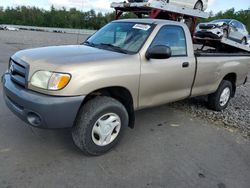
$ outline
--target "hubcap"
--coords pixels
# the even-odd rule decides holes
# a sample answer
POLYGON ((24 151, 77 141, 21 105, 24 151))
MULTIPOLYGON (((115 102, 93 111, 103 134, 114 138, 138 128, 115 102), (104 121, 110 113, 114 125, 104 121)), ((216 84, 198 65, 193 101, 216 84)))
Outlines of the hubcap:
POLYGON ((120 117, 116 114, 112 113, 108 113, 99 118, 94 125, 92 131, 92 139, 95 144, 99 146, 105 146, 109 144, 114 141, 119 134, 121 127, 121 122, 120 117))
POLYGON ((224 89, 221 94, 220 99, 220 104, 221 106, 225 106, 229 100, 230 98, 231 92, 230 91, 230 87, 229 89, 228 87, 224 89))

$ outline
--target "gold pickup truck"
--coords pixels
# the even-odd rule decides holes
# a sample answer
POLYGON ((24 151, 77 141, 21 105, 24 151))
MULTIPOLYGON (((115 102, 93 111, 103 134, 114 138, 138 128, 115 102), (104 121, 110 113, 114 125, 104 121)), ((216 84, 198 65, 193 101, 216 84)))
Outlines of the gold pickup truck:
POLYGON ((20 51, 14 54, 10 59, 8 71, 2 76, 4 95, 7 106, 21 119, 33 126, 41 128, 72 128, 72 137, 75 143, 85 154, 94 155, 100 155, 106 152, 118 143, 126 127, 133 128, 135 119, 134 110, 150 107, 201 95, 207 95, 209 107, 214 110, 220 111, 226 108, 230 100, 235 95, 236 87, 247 82, 247 75, 250 68, 250 54, 242 53, 218 53, 194 51, 191 35, 186 25, 178 22, 150 19, 128 19, 124 20, 113 21, 102 28, 80 45, 58 46, 32 49, 20 51))

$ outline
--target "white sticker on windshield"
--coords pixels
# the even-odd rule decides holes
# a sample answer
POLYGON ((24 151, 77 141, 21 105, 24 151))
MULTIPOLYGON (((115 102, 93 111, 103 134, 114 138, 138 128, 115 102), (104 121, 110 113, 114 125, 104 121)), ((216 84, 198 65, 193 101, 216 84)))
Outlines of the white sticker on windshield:
POLYGON ((138 29, 146 31, 152 27, 149 25, 140 24, 136 24, 132 27, 135 29, 138 29))

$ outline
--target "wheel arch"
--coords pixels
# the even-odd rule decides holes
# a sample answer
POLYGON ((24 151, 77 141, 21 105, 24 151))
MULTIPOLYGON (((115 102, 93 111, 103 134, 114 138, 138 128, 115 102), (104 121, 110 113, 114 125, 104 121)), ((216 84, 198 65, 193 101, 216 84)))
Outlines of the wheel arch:
POLYGON ((107 87, 101 88, 91 92, 87 95, 86 96, 81 106, 82 106, 88 102, 86 101, 88 101, 98 96, 106 96, 111 97, 117 100, 123 104, 127 111, 129 116, 129 126, 130 128, 134 128, 135 117, 134 106, 134 101, 131 93, 127 88, 119 86, 113 86, 111 87, 107 87))
POLYGON ((231 82, 233 87, 233 90, 232 97, 234 97, 236 92, 236 86, 237 78, 237 74, 233 72, 232 73, 228 73, 227 76, 226 74, 222 80, 226 80, 231 82))
POLYGON ((246 43, 244 44, 247 45, 248 41, 248 40, 246 36, 245 35, 242 39, 242 42, 244 39, 246 43))
MULTIPOLYGON (((203 0, 198 0, 196 1, 195 6, 196 6, 197 3, 200 2, 202 4, 202 10, 204 10, 204 3, 203 0)), ((195 8, 195 7, 194 8, 195 8)))

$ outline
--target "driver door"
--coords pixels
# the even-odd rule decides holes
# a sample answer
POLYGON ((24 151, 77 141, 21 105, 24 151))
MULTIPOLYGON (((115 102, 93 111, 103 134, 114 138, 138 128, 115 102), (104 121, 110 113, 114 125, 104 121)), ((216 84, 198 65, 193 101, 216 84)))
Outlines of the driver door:
POLYGON ((152 59, 143 61, 141 65, 141 79, 140 77, 139 103, 140 107, 153 106, 170 102, 186 98, 190 95, 195 72, 195 60, 194 56, 188 57, 187 51, 187 47, 185 35, 183 28, 179 26, 169 25, 161 28, 151 44, 149 48, 159 45, 164 45, 170 47, 172 52, 172 56, 168 59, 152 59))

